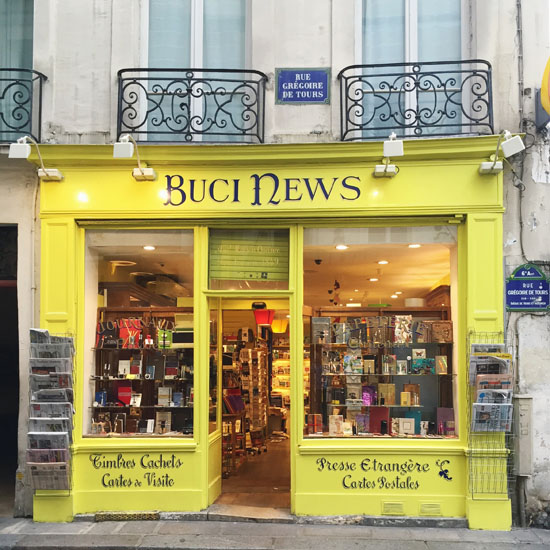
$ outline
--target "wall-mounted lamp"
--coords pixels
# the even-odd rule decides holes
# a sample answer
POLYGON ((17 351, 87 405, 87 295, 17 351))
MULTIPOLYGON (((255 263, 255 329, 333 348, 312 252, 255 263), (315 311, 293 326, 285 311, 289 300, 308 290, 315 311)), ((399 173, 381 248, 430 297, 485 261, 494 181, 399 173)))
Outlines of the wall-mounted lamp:
POLYGON ((396 139, 396 133, 391 133, 388 140, 384 141, 383 148, 384 164, 376 164, 373 173, 374 177, 394 177, 399 172, 399 168, 395 164, 391 164, 390 157, 404 156, 403 141, 396 139))
POLYGON ((500 148, 505 159, 516 154, 524 150, 525 146, 520 136, 513 136, 509 131, 505 130, 499 136, 495 153, 491 157, 490 161, 481 162, 479 169, 479 173, 484 175, 489 174, 497 174, 503 170, 503 162, 498 160, 499 147, 500 148))
POLYGON ((133 169, 132 175, 136 181, 153 181, 157 179, 157 174, 153 168, 146 167, 142 167, 140 159, 138 146, 137 143, 131 135, 127 134, 120 137, 118 141, 114 144, 113 153, 113 158, 132 158, 134 154, 134 146, 135 148, 138 167, 133 169))
POLYGON ((37 173, 38 177, 45 181, 63 181, 63 175, 60 170, 53 168, 46 169, 41 155, 38 143, 34 139, 29 136, 20 137, 15 143, 10 144, 8 158, 23 158, 27 159, 30 155, 31 151, 31 143, 35 145, 40 162, 41 167, 38 169, 37 173))

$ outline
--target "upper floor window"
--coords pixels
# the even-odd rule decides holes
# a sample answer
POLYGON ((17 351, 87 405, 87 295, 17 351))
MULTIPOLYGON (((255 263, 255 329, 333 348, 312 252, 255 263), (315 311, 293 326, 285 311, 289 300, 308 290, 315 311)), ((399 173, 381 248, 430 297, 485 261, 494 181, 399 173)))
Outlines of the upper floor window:
POLYGON ((230 68, 235 69, 244 68, 246 64, 246 21, 247 17, 246 0, 149 0, 149 28, 148 67, 153 68, 230 68))
POLYGON ((460 60, 463 56, 462 51, 461 28, 462 0, 362 0, 362 63, 392 63, 460 60))

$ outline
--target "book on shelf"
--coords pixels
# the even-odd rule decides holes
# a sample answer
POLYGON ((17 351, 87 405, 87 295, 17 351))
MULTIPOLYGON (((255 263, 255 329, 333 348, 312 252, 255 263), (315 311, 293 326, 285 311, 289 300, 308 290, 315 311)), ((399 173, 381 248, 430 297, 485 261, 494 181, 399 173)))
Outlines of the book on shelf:
POLYGON ((414 419, 410 418, 406 418, 400 417, 398 420, 398 435, 415 435, 415 423, 414 419))
POLYGON ((405 417, 403 418, 408 418, 413 419, 414 423, 414 433, 416 434, 420 434, 421 432, 421 416, 422 414, 420 410, 409 410, 404 412, 403 416, 405 417))
POLYGON ((383 404, 387 406, 391 405, 395 405, 395 384, 389 383, 378 383, 378 397, 380 404, 383 404))
POLYGON ((453 326, 452 321, 448 320, 443 320, 441 321, 430 321, 431 327, 431 341, 437 343, 453 343, 453 326))
POLYGON ((420 406, 420 384, 414 383, 407 383, 403 385, 403 391, 410 393, 410 406, 420 406))
POLYGON ((329 416, 329 436, 343 436, 343 415, 339 414, 333 414, 329 416))
POLYGON ((448 369, 447 356, 445 355, 436 355, 435 358, 435 368, 436 374, 441 375, 447 374, 448 373, 448 369))
POLYGON ((118 364, 118 375, 121 376, 125 376, 129 374, 130 374, 130 365, 131 361, 129 360, 123 359, 119 359, 118 364))
POLYGON ((377 404, 378 394, 377 390, 377 386, 373 385, 362 385, 362 398, 364 406, 372 406, 377 404))
POLYGON ((394 335, 394 342, 401 344, 407 344, 412 342, 412 315, 393 315, 394 335))
POLYGON ((169 406, 172 399, 172 388, 165 386, 159 386, 157 396, 157 404, 160 406, 169 406))
POLYGON ((367 409, 367 412, 358 414, 355 417, 356 427, 356 431, 358 435, 363 435, 368 434, 370 430, 369 421, 370 415, 369 413, 370 409, 367 409))
POLYGON ((130 405, 131 400, 132 388, 131 382, 123 381, 117 381, 117 398, 119 403, 126 405, 130 405))

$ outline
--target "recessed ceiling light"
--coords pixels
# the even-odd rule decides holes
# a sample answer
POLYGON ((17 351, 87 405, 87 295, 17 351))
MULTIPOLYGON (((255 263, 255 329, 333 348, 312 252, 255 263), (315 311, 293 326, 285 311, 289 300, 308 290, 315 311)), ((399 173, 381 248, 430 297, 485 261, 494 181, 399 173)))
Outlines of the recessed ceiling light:
POLYGON ((394 294, 390 296, 392 297, 390 298, 394 299, 398 298, 398 295, 396 294, 394 294))
POLYGON ((358 292, 358 289, 354 289, 354 292, 358 292))
POLYGON ((353 301, 353 298, 349 298, 349 301, 353 301))
POLYGON ((402 291, 396 291, 395 294, 398 295, 402 294, 402 291))
POLYGON ((411 248, 419 248, 422 246, 419 244, 409 244, 408 247, 411 248))
POLYGON ((348 307, 361 307, 362 304, 357 302, 353 302, 355 303, 349 303, 345 305, 348 307))
POLYGON ((349 247, 347 245, 343 244, 338 244, 337 246, 336 244, 336 249, 339 250, 347 250, 349 247))
POLYGON ((379 279, 374 277, 372 278, 370 278, 369 281, 374 282, 378 281, 379 279))
POLYGON ((150 245, 147 245, 143 246, 143 249, 147 251, 153 251, 157 248, 154 246, 150 245))
POLYGON ((377 262, 379 263, 377 264, 384 265, 385 265, 389 263, 387 260, 381 260, 377 262))
POLYGON ((290 318, 290 315, 286 315, 286 318, 290 318))

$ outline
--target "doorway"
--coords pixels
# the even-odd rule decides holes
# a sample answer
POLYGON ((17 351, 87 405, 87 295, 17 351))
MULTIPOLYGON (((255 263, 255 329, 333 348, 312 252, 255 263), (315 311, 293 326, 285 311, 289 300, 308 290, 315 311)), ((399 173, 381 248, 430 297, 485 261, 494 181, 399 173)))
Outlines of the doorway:
POLYGON ((0 388, 0 424, 3 428, 3 434, 7 444, 0 456, 0 516, 13 516, 15 493, 15 484, 17 464, 17 443, 19 404, 19 345, 18 322, 17 275, 17 227, 1 227, 0 232, 1 251, 0 256, 0 303, 2 303, 2 314, 0 318, 0 363, 2 371, 2 384, 0 388))
POLYGON ((231 514, 231 507, 240 506, 288 511, 290 507, 290 351, 288 304, 286 300, 258 300, 223 300, 219 316, 220 321, 218 354, 221 373, 220 379, 222 444, 221 449, 221 461, 222 473, 221 494, 215 503, 231 514))

